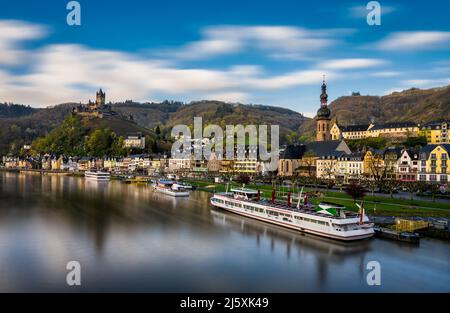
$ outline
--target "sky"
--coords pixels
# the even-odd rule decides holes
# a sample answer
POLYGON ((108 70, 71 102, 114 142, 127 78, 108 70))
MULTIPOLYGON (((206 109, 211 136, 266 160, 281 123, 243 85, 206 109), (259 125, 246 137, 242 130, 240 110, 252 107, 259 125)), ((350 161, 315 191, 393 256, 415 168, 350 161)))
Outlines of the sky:
POLYGON ((161 1, 117 0, 80 0, 81 12, 81 25, 67 25, 67 0, 28 1, 22 0, 1 0, 0 5, 0 102, 10 102, 42 107, 68 102, 85 102, 95 97, 95 91, 100 88, 106 91, 107 101, 161 101, 167 99, 187 102, 205 99, 282 106, 312 117, 318 108, 321 83, 325 74, 330 101, 356 91, 362 94, 380 95, 411 88, 431 88, 450 84, 450 24, 448 18, 450 2, 445 0, 411 1, 381 1, 381 25, 367 25, 367 1, 352 0, 326 1, 182 0, 161 1))

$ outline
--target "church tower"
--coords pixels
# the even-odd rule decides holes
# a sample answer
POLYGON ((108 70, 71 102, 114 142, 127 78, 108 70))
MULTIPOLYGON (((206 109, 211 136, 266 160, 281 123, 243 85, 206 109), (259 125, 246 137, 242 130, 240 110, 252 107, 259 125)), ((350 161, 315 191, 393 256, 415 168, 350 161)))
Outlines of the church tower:
POLYGON ((328 97, 326 90, 327 87, 325 82, 325 78, 324 76, 322 87, 322 92, 320 98, 321 106, 317 112, 317 116, 316 141, 327 141, 331 140, 330 129, 330 125, 331 117, 330 119, 331 112, 327 105, 328 97))

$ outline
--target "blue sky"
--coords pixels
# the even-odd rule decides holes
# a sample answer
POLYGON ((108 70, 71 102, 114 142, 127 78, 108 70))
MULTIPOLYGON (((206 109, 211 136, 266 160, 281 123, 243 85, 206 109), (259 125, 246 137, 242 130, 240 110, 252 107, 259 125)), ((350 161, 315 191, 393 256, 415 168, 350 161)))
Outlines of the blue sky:
POLYGON ((381 95, 413 87, 428 88, 450 84, 450 26, 448 21, 449 1, 380 1, 382 13, 380 26, 369 26, 366 21, 366 1, 236 1, 232 0, 224 1, 146 1, 142 0, 114 1, 81 1, 81 26, 69 26, 66 22, 66 4, 70 1, 58 0, 40 1, 2 0, 0 7, 0 101, 28 104, 41 107, 69 101, 86 102, 100 87, 106 90, 108 100, 115 101, 130 99, 141 101, 157 101, 169 99, 186 101, 212 99, 283 106, 311 116, 319 105, 319 97, 322 74, 326 74, 331 100, 358 90, 361 94, 381 95))

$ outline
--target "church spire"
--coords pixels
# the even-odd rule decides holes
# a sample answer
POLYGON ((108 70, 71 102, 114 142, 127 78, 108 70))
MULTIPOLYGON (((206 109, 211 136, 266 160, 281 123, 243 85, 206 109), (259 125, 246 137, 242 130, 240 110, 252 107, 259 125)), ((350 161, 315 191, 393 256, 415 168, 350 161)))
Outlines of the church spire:
POLYGON ((323 77, 322 92, 320 96, 321 106, 327 106, 328 94, 327 96, 326 88, 327 88, 325 80, 325 75, 323 75, 323 77))

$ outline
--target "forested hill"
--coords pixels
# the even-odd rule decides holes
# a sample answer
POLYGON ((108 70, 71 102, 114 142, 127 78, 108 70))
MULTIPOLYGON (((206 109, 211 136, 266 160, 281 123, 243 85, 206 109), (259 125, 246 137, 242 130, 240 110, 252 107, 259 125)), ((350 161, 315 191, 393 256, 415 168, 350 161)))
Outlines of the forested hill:
MULTIPOLYGON (((193 125, 194 117, 202 116, 204 125, 215 123, 223 126, 230 124, 280 125, 281 141, 285 141, 291 133, 298 133, 301 125, 309 119, 294 111, 278 107, 257 105, 232 104, 219 101, 200 101, 187 104, 173 101, 164 101, 160 103, 139 103, 131 101, 112 104, 112 110, 120 114, 111 121, 103 119, 98 123, 90 122, 101 127, 108 127, 116 131, 120 135, 124 135, 122 129, 130 129, 139 130, 144 133, 148 130, 153 129, 159 125, 163 132, 167 133, 170 128, 177 124, 193 125), (135 123, 133 128, 130 123, 135 123)), ((4 155, 10 152, 16 154, 25 143, 30 143, 36 139, 45 136, 53 129, 59 126, 78 103, 66 103, 42 109, 34 109, 26 115, 17 113, 11 117, 0 117, 0 155, 4 155)), ((28 107, 18 105, 17 112, 28 107)))

